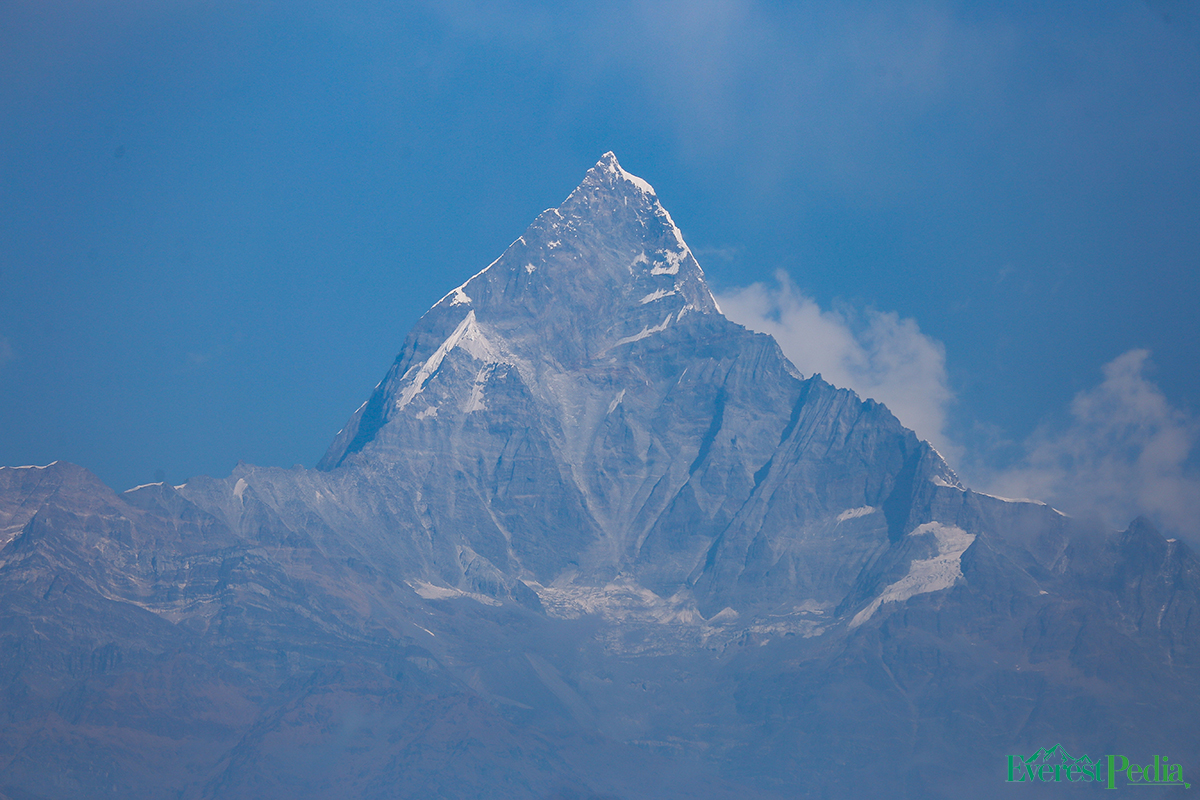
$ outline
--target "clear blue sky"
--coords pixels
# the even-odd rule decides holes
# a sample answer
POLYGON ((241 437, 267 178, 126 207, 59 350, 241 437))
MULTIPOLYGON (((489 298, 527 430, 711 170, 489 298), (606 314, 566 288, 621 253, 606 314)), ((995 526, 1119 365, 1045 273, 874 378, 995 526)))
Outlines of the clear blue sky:
POLYGON ((1037 3, 647 2, 240 2, 177 0, 19 0, 0 7, 0 464, 75 460, 120 490, 153 479, 225 474, 238 462, 311 466, 389 365, 410 325, 444 292, 494 259, 542 209, 558 204, 606 149, 653 184, 721 294, 788 275, 794 290, 848 321, 890 311, 945 348, 946 432, 983 474, 1072 425, 1071 399, 1100 385, 1103 366, 1134 349, 1150 351, 1142 371, 1191 449, 1173 462, 1186 480, 1195 476, 1194 433, 1200 398, 1200 18, 1195 1, 1037 3))

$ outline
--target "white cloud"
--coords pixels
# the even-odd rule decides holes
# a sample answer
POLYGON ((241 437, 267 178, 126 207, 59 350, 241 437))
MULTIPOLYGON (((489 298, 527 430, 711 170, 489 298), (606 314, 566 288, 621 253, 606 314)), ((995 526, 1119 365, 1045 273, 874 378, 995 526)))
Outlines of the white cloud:
POLYGON ((884 403, 906 425, 940 449, 953 464, 966 459, 973 486, 1001 496, 1039 499, 1074 515, 1094 517, 1116 530, 1143 514, 1167 531, 1193 536, 1200 532, 1200 417, 1173 406, 1146 374, 1150 353, 1145 350, 1130 350, 1103 367, 1104 379, 1098 386, 1079 393, 1071 403, 1069 423, 1055 427, 1046 423, 1017 447, 1018 461, 1005 469, 995 466, 998 450, 968 454, 946 435, 948 409, 955 399, 946 373, 943 344, 922 333, 914 320, 871 309, 825 309, 796 289, 785 273, 778 272, 774 284, 757 283, 721 293, 717 298, 727 317, 754 330, 772 335, 795 365, 805 374, 819 373, 831 383, 884 403))
POLYGON ((1200 474, 1192 457, 1200 440, 1200 419, 1170 404, 1157 385, 1144 377, 1150 352, 1133 349, 1104 366, 1104 379, 1097 387, 1077 394, 1071 405, 1071 420, 1064 430, 1052 430, 1044 426, 1025 442, 1023 458, 1014 467, 985 476, 985 485, 998 495, 1040 498, 1072 514, 1095 515, 1111 527, 1122 528, 1138 515, 1146 515, 1167 530, 1194 535, 1200 528, 1200 474))
POLYGON ((831 383, 884 403, 904 424, 939 448, 953 464, 966 459, 973 486, 1001 496, 1039 499, 1074 515, 1095 517, 1116 530, 1142 514, 1164 529, 1190 536, 1200 532, 1200 448, 1200 418, 1172 405, 1145 373, 1150 353, 1132 349, 1103 367, 1104 379, 1098 386, 1078 394, 1070 405, 1070 421, 1064 426, 1043 425, 1016 448, 1019 454, 1016 463, 1006 468, 995 467, 997 452, 968 454, 947 436, 948 411, 955 398, 946 372, 943 344, 922 333, 914 320, 871 309, 825 309, 796 289, 786 274, 779 271, 774 284, 757 283, 721 293, 717 298, 727 317, 754 330, 772 335, 792 362, 805 374, 819 373, 831 383))
POLYGON ((717 299, 727 317, 752 329, 772 335, 797 368, 805 374, 820 373, 830 384, 855 390, 860 396, 881 401, 908 427, 953 459, 960 451, 946 435, 947 411, 954 398, 946 373, 944 347, 940 342, 922 333, 914 320, 900 317, 897 313, 873 310, 825 310, 794 287, 786 273, 779 271, 774 285, 759 283, 721 293, 717 299))

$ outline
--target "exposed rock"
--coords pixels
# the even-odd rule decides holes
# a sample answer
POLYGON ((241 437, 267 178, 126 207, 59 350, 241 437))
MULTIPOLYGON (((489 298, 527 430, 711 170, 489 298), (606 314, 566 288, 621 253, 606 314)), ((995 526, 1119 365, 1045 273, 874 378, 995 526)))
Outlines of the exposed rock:
POLYGON ((417 323, 388 374, 336 438, 317 470, 238 467, 228 478, 143 486, 117 496, 76 465, 0 469, 0 792, 13 798, 778 797, 1009 797, 1004 757, 1060 743, 1072 753, 1167 755, 1190 775, 1200 768, 1200 564, 1190 549, 1137 520, 1124 534, 1096 530, 1039 503, 1007 501, 967 490, 940 456, 877 403, 797 372, 772 340, 723 318, 692 254, 651 188, 606 154, 561 207, 544 212, 496 262, 448 294, 417 323))

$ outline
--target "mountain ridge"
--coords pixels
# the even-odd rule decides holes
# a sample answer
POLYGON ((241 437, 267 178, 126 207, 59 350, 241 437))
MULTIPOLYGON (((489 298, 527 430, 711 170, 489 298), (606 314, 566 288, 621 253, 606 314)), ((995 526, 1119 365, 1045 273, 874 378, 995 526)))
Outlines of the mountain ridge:
POLYGON ((1114 534, 1035 502, 1005 500, 970 491, 937 452, 878 403, 798 372, 771 338, 723 317, 692 254, 650 185, 625 172, 609 152, 558 208, 545 211, 497 260, 440 299, 417 323, 382 381, 339 433, 317 469, 239 466, 228 476, 114 492, 75 464, 0 471, 0 793, 39 797, 362 797, 607 797, 1004 796, 1003 757, 1056 743, 1075 752, 1160 752, 1183 764, 1200 764, 1195 697, 1200 696, 1200 560, 1141 520, 1114 534))

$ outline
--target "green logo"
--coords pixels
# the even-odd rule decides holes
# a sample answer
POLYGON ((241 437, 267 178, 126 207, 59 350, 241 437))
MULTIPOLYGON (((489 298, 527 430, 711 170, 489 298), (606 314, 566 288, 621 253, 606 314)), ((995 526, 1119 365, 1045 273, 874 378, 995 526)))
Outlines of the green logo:
POLYGON ((1093 760, 1088 756, 1072 757, 1059 743, 1050 748, 1040 748, 1031 756, 1007 755, 1007 782, 1022 783, 1044 782, 1093 783, 1108 789, 1114 789, 1120 786, 1179 786, 1190 789, 1190 784, 1183 780, 1181 763, 1171 763, 1168 757, 1153 755, 1153 762, 1137 765, 1124 755, 1108 755, 1100 760, 1093 760))

